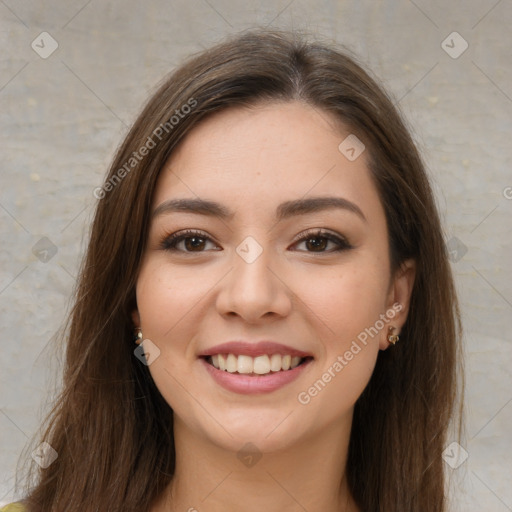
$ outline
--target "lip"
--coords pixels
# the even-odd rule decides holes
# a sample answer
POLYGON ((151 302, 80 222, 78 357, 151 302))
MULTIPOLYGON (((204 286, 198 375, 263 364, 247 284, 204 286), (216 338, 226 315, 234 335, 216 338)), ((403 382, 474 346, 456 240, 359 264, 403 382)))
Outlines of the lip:
POLYGON ((204 366, 206 370, 217 384, 229 391, 244 395, 269 393, 277 390, 297 379, 310 365, 313 359, 309 359, 293 369, 271 373, 266 375, 258 376, 226 372, 216 368, 212 365, 204 358, 200 358, 200 361, 204 366))
POLYGON ((212 347, 199 354, 199 357, 206 357, 218 354, 222 354, 247 355, 253 357, 264 355, 271 355, 275 354, 297 356, 302 358, 307 357, 312 357, 312 354, 278 343, 270 341, 262 341, 255 343, 251 343, 243 341, 233 341, 221 344, 212 347))

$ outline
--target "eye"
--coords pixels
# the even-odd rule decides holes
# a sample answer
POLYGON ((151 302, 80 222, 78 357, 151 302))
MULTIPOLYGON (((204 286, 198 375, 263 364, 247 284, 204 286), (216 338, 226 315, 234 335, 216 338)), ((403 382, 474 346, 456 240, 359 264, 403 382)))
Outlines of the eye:
MULTIPOLYGON (((213 243, 210 237, 201 231, 191 230, 184 230, 167 236, 161 243, 162 248, 169 251, 178 251, 187 253, 196 252, 203 252, 209 241, 213 244, 213 243)), ((218 248, 212 250, 222 250, 218 248)))
POLYGON ((306 246, 306 252, 326 253, 337 252, 352 249, 353 247, 344 237, 336 235, 328 231, 322 230, 314 230, 301 234, 296 243, 304 243, 306 246), (325 250, 330 244, 334 245, 334 248, 330 250, 325 250))
MULTIPOLYGON (((177 232, 165 237, 161 243, 162 250, 174 251, 188 253, 196 253, 205 252, 209 242, 214 246, 209 250, 222 250, 214 243, 210 237, 203 232, 189 229, 183 231, 177 232)), ((343 237, 335 234, 328 231, 315 229, 302 234, 296 239, 295 246, 303 242, 306 246, 306 252, 323 253, 340 252, 354 247, 343 237), (331 245, 330 249, 327 248, 331 245)))

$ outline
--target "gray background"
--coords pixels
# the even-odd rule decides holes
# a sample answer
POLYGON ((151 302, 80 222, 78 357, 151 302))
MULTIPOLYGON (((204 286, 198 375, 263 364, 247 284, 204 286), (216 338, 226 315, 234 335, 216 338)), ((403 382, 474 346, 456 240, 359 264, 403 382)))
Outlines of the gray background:
POLYGON ((453 476, 454 510, 503 512, 512 510, 512 433, 512 338, 509 328, 512 304, 511 255, 512 165, 512 4, 510 0, 432 1, 404 1, 266 0, 258 2, 221 0, 153 1, 90 0, 54 1, 0 0, 0 128, 1 132, 0 247, 0 314, 2 345, 0 364, 0 505, 14 499, 14 473, 18 456, 35 431, 46 407, 48 393, 58 385, 60 349, 50 343, 66 315, 95 200, 92 192, 101 182, 115 150, 148 94, 183 58, 231 33, 256 25, 280 28, 301 28, 347 45, 381 78, 410 122, 431 174, 441 210, 464 315, 467 376, 467 424, 463 447, 470 456, 455 470, 464 452, 448 450, 449 471, 453 476), (45 59, 51 40, 41 32, 48 32, 59 47, 45 59))

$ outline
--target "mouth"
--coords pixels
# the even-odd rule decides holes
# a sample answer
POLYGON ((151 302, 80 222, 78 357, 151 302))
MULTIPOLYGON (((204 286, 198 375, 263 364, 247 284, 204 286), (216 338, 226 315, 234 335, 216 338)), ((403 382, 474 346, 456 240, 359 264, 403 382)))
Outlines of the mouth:
POLYGON ((202 356, 205 362, 217 369, 228 373, 248 376, 259 377, 283 372, 287 372, 307 363, 314 358, 310 356, 300 357, 301 356, 286 354, 264 354, 254 357, 244 354, 220 353, 207 356, 202 356))
POLYGON ((273 392, 289 384, 300 377, 310 366, 314 358, 311 354, 293 347, 270 341, 262 341, 251 343, 244 341, 231 341, 210 348, 199 354, 199 359, 214 382, 229 391, 240 394, 259 394, 273 392))

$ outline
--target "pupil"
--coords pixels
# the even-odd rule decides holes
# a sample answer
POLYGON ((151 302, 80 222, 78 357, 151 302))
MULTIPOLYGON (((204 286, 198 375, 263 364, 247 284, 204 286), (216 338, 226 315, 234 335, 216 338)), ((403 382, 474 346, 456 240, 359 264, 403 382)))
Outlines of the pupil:
POLYGON ((315 237, 317 238, 312 238, 308 239, 307 243, 310 244, 311 244, 312 247, 316 249, 325 249, 326 239, 321 237, 315 237), (317 240, 315 241, 317 241, 316 243, 312 242, 313 241, 317 240), (320 239, 320 242, 317 242, 319 241, 320 239))
POLYGON ((198 237, 189 237, 186 241, 187 250, 188 249, 192 248, 193 249, 201 248, 204 244, 204 242, 202 238, 198 237))

